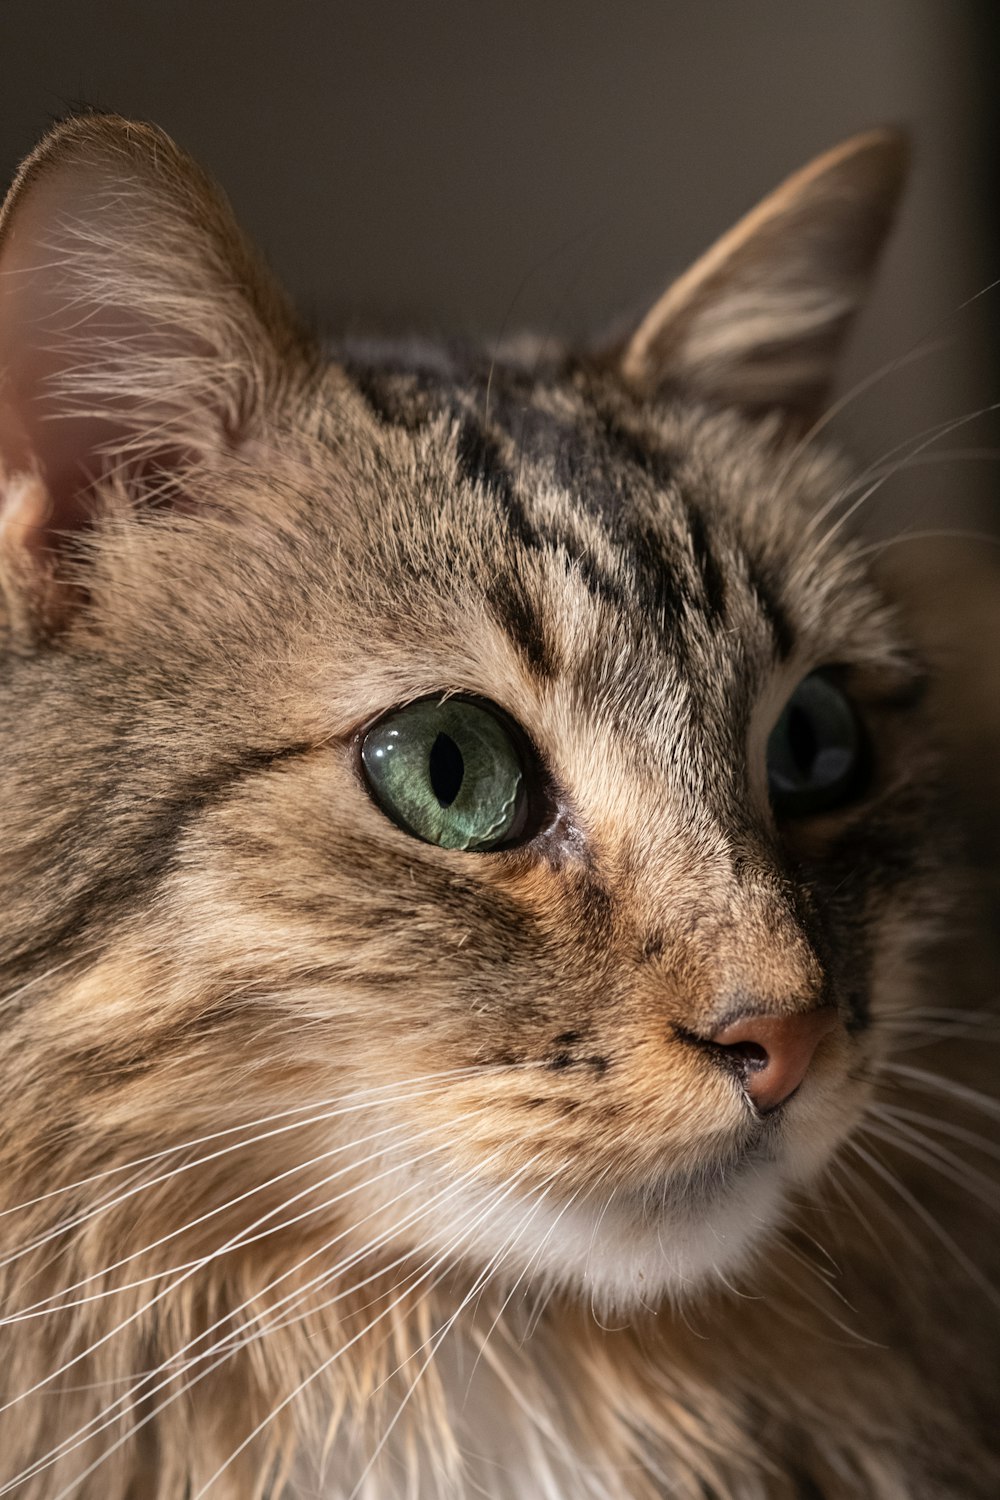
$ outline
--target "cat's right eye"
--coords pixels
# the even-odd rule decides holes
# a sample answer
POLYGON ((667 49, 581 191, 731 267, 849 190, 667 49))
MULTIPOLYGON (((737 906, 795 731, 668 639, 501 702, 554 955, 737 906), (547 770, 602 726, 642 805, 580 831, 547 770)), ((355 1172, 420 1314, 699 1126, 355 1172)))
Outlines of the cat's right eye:
POLYGON ((865 788, 869 759, 867 742, 859 716, 849 697, 823 672, 813 672, 800 682, 782 712, 770 736, 767 748, 767 771, 772 804, 779 817, 802 818, 833 810, 857 798, 865 788))
POLYGON ((360 751, 362 769, 371 791, 384 812, 404 830, 425 841, 449 849, 486 853, 522 840, 528 819, 533 766, 523 737, 500 710, 480 700, 455 696, 421 700, 387 714, 364 733, 360 751))

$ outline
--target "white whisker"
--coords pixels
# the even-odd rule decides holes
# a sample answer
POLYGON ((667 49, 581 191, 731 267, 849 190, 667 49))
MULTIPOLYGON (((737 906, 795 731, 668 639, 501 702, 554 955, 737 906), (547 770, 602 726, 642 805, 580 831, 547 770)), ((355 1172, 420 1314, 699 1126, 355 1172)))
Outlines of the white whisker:
MULTIPOLYGON (((302 1394, 305 1390, 398 1305, 419 1285, 431 1276, 438 1265, 443 1264, 451 1248, 461 1242, 464 1235, 463 1229, 438 1256, 431 1268, 415 1282, 408 1284, 396 1299, 362 1330, 324 1361, 273 1409, 267 1418, 263 1419, 233 1452, 226 1461, 193 1496, 191 1500, 202 1500, 227 1467, 238 1458, 278 1415, 302 1394)), ((496 1201, 502 1201, 520 1182, 520 1173, 515 1180, 496 1201)), ((56 1500, 65 1500, 62 1495, 56 1500)))
MULTIPOLYGON (((66 1439, 28 1471, 0 1487, 0 1496, 41 1468, 48 1467, 120 1420, 114 1413, 140 1396, 145 1403, 196 1365, 222 1350, 220 1357, 146 1415, 91 1466, 90 1473, 129 1440, 133 1434, 246 1345, 245 1327, 225 1336, 172 1370, 151 1389, 143 1389, 152 1379, 276 1287, 354 1232, 358 1227, 411 1193, 408 1187, 384 1204, 336 1235, 288 1269, 233 1310, 228 1311, 152 1371, 141 1377, 126 1393, 66 1439)), ((327 1268, 251 1318, 250 1323, 261 1320, 285 1305, 304 1300, 316 1289, 368 1257, 400 1231, 436 1211, 442 1200, 452 1195, 488 1165, 481 1162, 441 1190, 332 1268, 327 1268)), ((350 1295, 411 1257, 406 1253, 321 1305, 308 1310, 308 1317, 350 1295)), ((255 1337, 262 1337, 272 1330, 265 1326, 255 1337)), ((273 1326, 275 1330, 289 1325, 286 1321, 273 1326)))
MULTIPOLYGON (((281 1204, 277 1209, 273 1209, 226 1241, 223 1246, 184 1268, 182 1273, 141 1307, 88 1347, 27 1389, 0 1406, 1 1414, 26 1399, 78 1364, 149 1312, 156 1305, 186 1282, 195 1274, 224 1256, 255 1242, 259 1235, 251 1237, 251 1233, 286 1206, 281 1204)), ((350 1196, 358 1188, 350 1188, 308 1211, 269 1229, 267 1233, 276 1233, 303 1218, 328 1207, 350 1196)), ((388 1168, 361 1186, 367 1186, 394 1171, 399 1170, 398 1166, 388 1168)), ((414 1160, 419 1160, 447 1147, 439 1144, 414 1160)), ((471 1118, 479 1111, 474 1111, 460 1119, 471 1118)))
MULTIPOLYGON (((182 1164, 172 1171, 150 1179, 144 1186, 152 1186, 248 1146, 330 1119, 393 1102, 397 1095, 393 1092, 427 1082, 445 1084, 459 1078, 486 1076, 534 1066, 527 1063, 468 1067, 417 1076, 413 1078, 285 1109, 243 1123, 206 1134, 105 1170, 0 1211, 1 1218, 122 1173, 276 1120, 305 1115, 309 1117, 238 1141, 232 1145, 182 1164)), ((52 1233, 76 1226, 91 1216, 88 1214, 62 1222, 52 1233)), ((0 1261, 1 1268, 16 1256, 0 1261)), ((401 1097, 423 1097, 422 1092, 401 1097)))
POLYGON ((882 1064, 883 1070, 904 1079, 919 1089, 928 1092, 945 1094, 977 1111, 1000 1119, 1000 1101, 956 1081, 911 1065, 886 1062, 882 1064))
MULTIPOLYGON (((50 1296, 15 1313, 0 1318, 0 1327, 53 1313, 118 1294, 195 1265, 196 1261, 154 1272, 134 1281, 126 1282, 84 1298, 69 1301, 61 1300, 83 1287, 103 1278, 279 1183, 325 1160, 400 1131, 404 1126, 392 1124, 370 1134, 342 1143, 293 1166, 227 1200, 113 1263, 50 1296)), ((350 1162, 347 1166, 310 1183, 271 1212, 278 1213, 320 1187, 381 1156, 380 1150, 350 1162)), ((434 1132, 434 1127, 408 1134, 406 1146, 434 1132)), ((277 1232, 283 1224, 267 1232, 277 1232)))
POLYGON ((848 1146, 865 1162, 869 1169, 892 1189, 922 1222, 990 1301, 1000 1306, 1000 1294, 989 1280, 926 1208, 909 1190, 873 1153, 868 1151, 854 1140, 848 1142, 848 1146))
POLYGON ((1000 1161, 1000 1145, 990 1138, 941 1118, 921 1111, 911 1110, 901 1106, 880 1102, 877 1107, 878 1114, 894 1119, 899 1118, 942 1134, 970 1146, 995 1159, 1000 1161))
MULTIPOLYGON (((356 1500, 367 1478, 372 1471, 420 1381, 448 1333, 470 1303, 490 1281, 528 1225, 540 1209, 548 1195, 548 1185, 560 1174, 556 1168, 542 1185, 545 1190, 528 1208, 518 1224, 477 1277, 469 1291, 440 1329, 414 1351, 415 1356, 429 1342, 431 1346, 429 1353, 397 1407, 348 1500, 356 1500)), ((561 1212, 536 1251, 536 1256, 540 1254, 561 1217, 561 1212)), ((515 1289, 527 1270, 527 1266, 515 1284, 515 1289)), ((579 1191, 569 1201, 566 1208, 579 1196, 579 1191)), ((474 1365, 470 1380, 476 1371, 474 1365)), ((393 1374, 399 1373, 400 1366, 393 1374)))
POLYGON ((955 1153, 935 1142, 928 1140, 923 1132, 917 1131, 900 1120, 884 1121, 882 1127, 869 1118, 863 1128, 864 1132, 904 1152, 950 1180, 961 1183, 977 1196, 978 1201, 995 1212, 1000 1213, 1000 1188, 994 1179, 963 1162, 955 1153))
MULTIPOLYGON (((873 472, 877 475, 837 519, 827 529, 821 539, 796 567, 791 578, 790 587, 801 586, 808 576, 814 564, 845 525, 882 486, 895 471, 895 466, 890 466, 887 470, 869 469, 860 481, 855 481, 845 490, 840 491, 811 518, 806 528, 806 535, 811 536, 823 522, 860 483, 864 484, 873 472)), ((936 426, 912 448, 907 457, 911 459, 923 452, 940 438, 983 416, 1000 409, 1000 402, 995 402, 936 426)), ((887 459, 896 450, 890 450, 887 459)))

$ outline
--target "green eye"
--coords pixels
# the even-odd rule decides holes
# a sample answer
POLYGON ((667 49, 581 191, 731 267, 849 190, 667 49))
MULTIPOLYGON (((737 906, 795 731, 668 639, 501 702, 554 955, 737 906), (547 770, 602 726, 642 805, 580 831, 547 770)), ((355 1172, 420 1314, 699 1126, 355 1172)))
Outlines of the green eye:
POLYGON ((866 742, 859 719, 849 699, 827 677, 815 672, 802 680, 786 705, 769 738, 767 749, 767 768, 772 804, 779 815, 792 818, 809 816, 844 805, 862 792, 866 763, 866 742))
POLYGON ((485 852, 512 841, 521 833, 527 798, 525 755, 513 732, 497 710, 467 698, 453 697, 442 700, 422 700, 387 715, 366 732, 361 745, 361 763, 374 796, 387 815, 406 831, 426 841, 450 849, 485 852))

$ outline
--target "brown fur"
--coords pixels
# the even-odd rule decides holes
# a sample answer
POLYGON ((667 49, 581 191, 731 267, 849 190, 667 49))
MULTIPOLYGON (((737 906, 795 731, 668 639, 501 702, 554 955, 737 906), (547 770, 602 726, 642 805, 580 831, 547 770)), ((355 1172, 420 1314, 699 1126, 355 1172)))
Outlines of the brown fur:
MULTIPOLYGON (((994 1496, 995 1201, 990 1142, 964 1088, 984 1086, 979 1023, 922 998, 955 851, 939 787, 924 672, 888 600, 836 522, 838 498, 853 492, 840 460, 797 437, 884 231, 900 176, 900 146, 885 134, 861 138, 794 182, 807 183, 816 256, 768 241, 768 317, 786 278, 770 275, 786 248, 789 342, 812 274, 836 315, 792 400, 790 342, 770 388, 756 365, 742 412, 714 406, 719 364, 708 383, 648 321, 639 343, 603 358, 345 347, 326 365, 297 327, 232 225, 224 203, 165 137, 118 120, 82 119, 57 129, 22 172, 0 221, 0 1479, 36 1500, 493 1496, 716 1500, 994 1496), (366 794, 357 735, 401 703, 449 690, 490 697, 517 718, 543 757, 555 816, 533 841, 498 855, 435 848, 402 833, 366 794), (871 793, 858 806, 778 830, 763 785, 766 734, 795 684, 814 666, 830 665, 860 705, 877 754, 871 793), (729 1077, 682 1037, 703 1033, 748 996, 768 1012, 836 1004, 840 1025, 779 1117, 760 1121, 729 1077), (929 1133, 884 1106, 934 1113, 929 1133), (942 1036, 931 1063, 905 1044, 942 1036)), ((722 260, 746 293, 762 250, 751 233, 717 254, 683 315, 695 322, 722 260)))

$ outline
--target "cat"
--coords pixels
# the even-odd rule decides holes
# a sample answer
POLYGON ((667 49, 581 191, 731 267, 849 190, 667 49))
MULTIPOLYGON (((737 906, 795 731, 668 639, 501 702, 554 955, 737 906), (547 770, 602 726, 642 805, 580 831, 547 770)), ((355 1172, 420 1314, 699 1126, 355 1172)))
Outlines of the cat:
POLYGON ((1 1492, 35 1500, 446 1500, 817 1500, 988 1497, 998 1494, 996 1153, 989 1012, 968 1014, 953 961, 936 957, 961 901, 960 851, 934 719, 935 673, 852 523, 870 487, 823 439, 836 358, 875 269, 906 176, 907 146, 891 129, 856 136, 793 176, 705 254, 628 332, 579 351, 519 338, 492 349, 346 339, 330 352, 304 330, 200 170, 158 128, 85 114, 55 126, 18 173, 0 218, 0 765, 4 786, 0 875, 1 1492))

